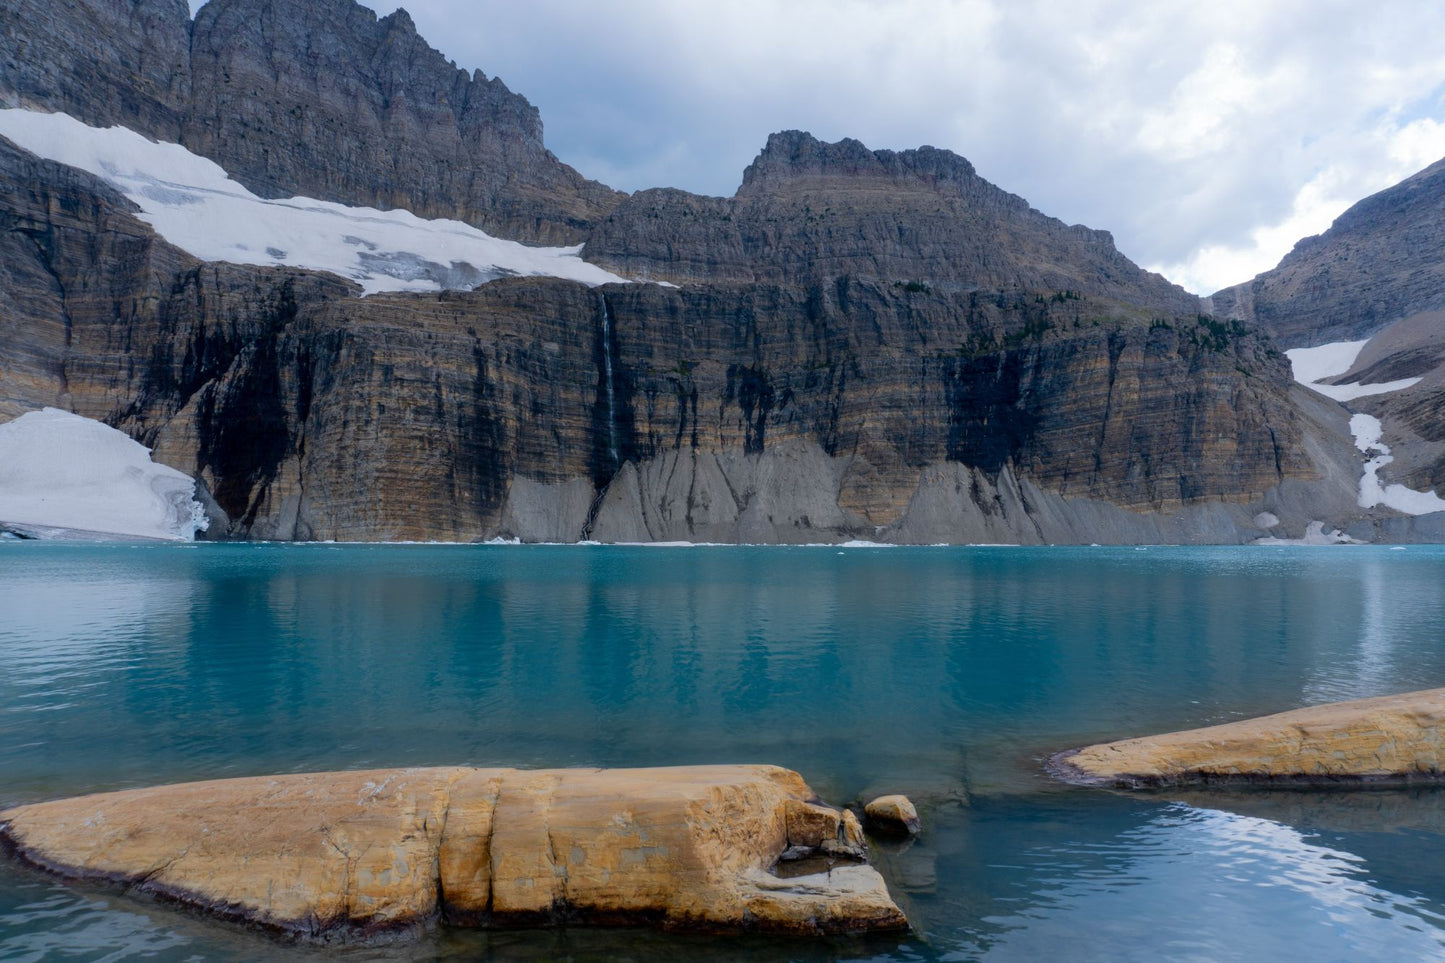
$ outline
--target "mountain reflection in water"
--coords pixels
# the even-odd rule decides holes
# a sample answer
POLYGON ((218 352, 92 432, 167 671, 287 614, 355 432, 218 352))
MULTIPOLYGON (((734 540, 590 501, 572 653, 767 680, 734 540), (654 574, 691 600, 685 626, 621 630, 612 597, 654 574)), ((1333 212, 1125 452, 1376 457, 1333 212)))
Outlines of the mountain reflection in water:
MULTIPOLYGON (((1445 549, 1308 549, 724 548, 254 545, 93 546, 0 544, 0 795, 3 804, 123 787, 258 773, 408 765, 608 766, 767 761, 797 769, 831 802, 902 790, 920 803, 926 831, 913 846, 879 845, 876 859, 918 927, 911 937, 801 944, 578 929, 515 933, 432 932, 411 943, 335 951, 356 958, 622 956, 832 958, 1445 958, 1445 827, 1435 791, 1118 794, 1059 786, 1042 774, 1041 759, 1054 750, 1097 740, 1215 723, 1316 702, 1444 685, 1445 549)), ((62 948, 78 960, 126 956, 245 958, 313 952, 96 887, 72 886, 0 862, 0 959, 39 959, 62 948)))

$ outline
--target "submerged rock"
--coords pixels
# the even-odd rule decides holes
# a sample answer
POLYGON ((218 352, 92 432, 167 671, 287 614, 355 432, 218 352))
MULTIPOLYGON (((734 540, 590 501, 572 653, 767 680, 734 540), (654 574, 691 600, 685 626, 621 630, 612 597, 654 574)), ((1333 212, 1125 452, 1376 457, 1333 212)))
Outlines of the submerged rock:
POLYGON ((920 822, 916 808, 906 795, 890 794, 875 799, 866 804, 864 811, 870 827, 876 831, 892 835, 914 835, 920 831, 920 822))
POLYGON ((363 934, 435 920, 462 925, 532 925, 566 921, 602 924, 656 923, 667 928, 713 931, 746 930, 805 934, 903 928, 908 924, 874 868, 860 864, 833 867, 826 873, 782 879, 771 872, 802 812, 821 828, 824 811, 798 773, 771 766, 704 766, 629 770, 543 770, 422 768, 230 779, 108 793, 17 807, 0 814, 0 837, 21 859, 65 876, 113 881, 241 921, 312 937, 349 929, 363 934))
POLYGON ((1316 706, 1217 726, 1095 745, 1058 755, 1051 761, 1055 772, 1067 781, 1132 788, 1207 783, 1397 783, 1440 780, 1445 756, 1441 727, 1445 720, 1445 688, 1316 706))

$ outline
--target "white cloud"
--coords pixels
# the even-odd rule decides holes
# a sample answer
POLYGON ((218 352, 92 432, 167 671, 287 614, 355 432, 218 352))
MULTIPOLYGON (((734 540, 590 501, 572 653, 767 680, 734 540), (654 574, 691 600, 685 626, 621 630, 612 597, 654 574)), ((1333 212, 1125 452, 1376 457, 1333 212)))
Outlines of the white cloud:
POLYGON ((1179 262, 1148 266, 1189 289, 1204 295, 1249 278, 1275 265, 1301 239, 1326 231, 1337 217, 1359 199, 1386 188, 1445 156, 1445 125, 1426 118, 1399 127, 1384 125, 1372 135, 1378 146, 1371 166, 1365 167, 1355 163, 1338 163, 1325 168, 1300 187, 1286 216, 1277 222, 1253 226, 1245 239, 1226 244, 1207 244, 1179 262))
MULTIPOLYGON (((1430 4, 1363 5, 1350 0, 1222 0, 1218 2, 1091 0, 1066 5, 1044 0, 740 0, 726 5, 634 0, 584 5, 565 0, 414 0, 406 4, 424 36, 463 66, 499 76, 541 108, 551 149, 586 174, 626 190, 672 185, 703 193, 730 194, 770 131, 797 126, 827 140, 852 135, 872 147, 944 146, 968 157, 984 176, 1056 217, 1112 230, 1123 252, 1202 293, 1268 269, 1302 234, 1317 232, 1350 203, 1445 155, 1445 6, 1430 4)), ((398 5, 378 0, 371 5, 384 14, 398 5)))

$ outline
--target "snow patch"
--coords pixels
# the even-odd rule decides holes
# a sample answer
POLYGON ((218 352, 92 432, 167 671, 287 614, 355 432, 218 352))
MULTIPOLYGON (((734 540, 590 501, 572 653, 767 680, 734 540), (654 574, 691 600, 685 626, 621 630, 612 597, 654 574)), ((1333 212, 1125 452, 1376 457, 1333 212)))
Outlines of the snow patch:
POLYGON ((1285 351, 1286 357, 1290 360, 1295 381, 1311 386, 1316 382, 1345 373, 1354 363, 1370 340, 1330 343, 1308 348, 1298 348, 1285 351))
POLYGON ((1323 521, 1316 520, 1310 522, 1302 538, 1294 539, 1271 536, 1257 539, 1252 544, 1258 546, 1324 546, 1346 544, 1366 544, 1336 529, 1325 533, 1323 521))
POLYGON ((1423 515, 1445 510, 1445 500, 1432 491, 1421 492, 1409 489, 1400 484, 1383 485, 1378 476, 1379 470, 1394 460, 1389 448, 1381 442, 1383 431, 1380 420, 1374 416, 1358 413, 1351 416, 1350 427, 1357 448, 1368 456, 1360 486, 1359 506, 1367 509, 1382 505, 1408 515, 1423 515))
POLYGON ((255 265, 277 265, 331 272, 358 282, 366 293, 468 289, 507 275, 551 276, 596 285, 627 280, 580 259, 581 247, 532 247, 496 238, 459 220, 426 220, 406 211, 354 207, 303 197, 275 200, 261 199, 233 180, 218 165, 176 144, 154 142, 126 128, 95 129, 63 113, 47 114, 17 108, 0 110, 0 134, 40 157, 85 170, 107 181, 140 208, 139 216, 169 242, 203 260, 255 265))
POLYGON ((102 423, 51 407, 0 425, 0 521, 35 529, 65 529, 141 538, 188 540, 208 526, 203 507, 193 499, 195 481, 181 471, 151 462, 150 451, 121 432, 102 423))
POLYGON ((1325 380, 1345 373, 1352 367, 1370 339, 1358 341, 1330 343, 1309 348, 1292 349, 1285 352, 1291 363, 1295 380, 1324 395, 1339 402, 1406 389, 1418 383, 1422 378, 1416 377, 1366 385, 1355 383, 1340 385, 1320 384, 1325 380))
MULTIPOLYGON (((1409 515, 1422 515, 1445 510, 1445 501, 1432 491, 1419 492, 1398 484, 1383 485, 1378 476, 1379 470, 1394 460, 1388 447, 1381 443, 1383 428, 1378 418, 1358 413, 1351 416, 1350 427, 1357 448, 1368 456, 1361 481, 1358 503, 1363 509, 1383 506, 1409 515)), ((1326 385, 1317 382, 1345 373, 1353 366, 1369 340, 1338 342, 1287 351, 1296 381, 1339 402, 1408 388, 1421 381, 1419 377, 1369 385, 1354 384, 1326 385)), ((1255 544, 1286 544, 1280 540, 1262 539, 1255 544)))

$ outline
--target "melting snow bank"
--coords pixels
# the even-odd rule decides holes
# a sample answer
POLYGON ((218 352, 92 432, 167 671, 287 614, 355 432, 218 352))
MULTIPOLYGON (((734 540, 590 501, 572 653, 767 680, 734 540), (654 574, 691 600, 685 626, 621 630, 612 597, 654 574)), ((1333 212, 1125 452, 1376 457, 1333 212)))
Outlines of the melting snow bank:
POLYGON ((1352 415, 1350 426, 1357 448, 1367 455, 1373 455, 1366 463, 1360 489, 1359 504, 1363 509, 1382 505, 1405 514, 1422 515, 1445 510, 1445 501, 1432 491, 1419 492, 1398 484, 1383 485, 1378 478, 1378 470, 1393 461, 1390 449, 1381 442, 1382 426, 1378 418, 1365 414, 1352 415))
POLYGON ((98 422, 51 407, 0 425, 0 521, 42 537, 56 534, 53 530, 78 530, 103 535, 176 540, 188 540, 208 526, 203 507, 193 499, 195 481, 183 472, 151 462, 149 450, 121 432, 98 422))
POLYGON ((1349 401, 1358 398, 1401 390, 1411 387, 1422 380, 1418 377, 1367 385, 1357 384, 1331 385, 1319 383, 1349 371, 1364 348, 1370 342, 1366 340, 1330 343, 1310 348, 1293 349, 1285 352, 1291 363, 1295 380, 1316 391, 1339 402, 1349 401))
MULTIPOLYGON (((1369 457, 1365 464, 1358 499, 1359 506, 1366 509, 1383 506, 1405 514, 1418 516, 1445 510, 1445 501, 1432 491, 1419 492, 1398 484, 1383 485, 1378 476, 1379 470, 1394 460, 1389 448, 1381 442, 1383 430, 1378 417, 1357 413, 1351 417, 1350 426, 1357 448, 1369 457)), ((1339 402, 1408 388, 1421 381, 1418 377, 1377 384, 1324 385, 1318 382, 1348 372, 1368 343, 1369 339, 1360 341, 1338 342, 1287 351, 1295 379, 1306 386, 1339 402)), ((1296 541, 1305 544, 1328 544, 1340 541, 1355 541, 1338 533, 1326 536, 1321 530, 1296 541)), ((1264 539, 1255 544, 1289 544, 1292 540, 1264 539)))
POLYGON ((1328 534, 1324 530, 1325 522, 1318 520, 1310 522, 1302 538, 1294 539, 1271 536, 1257 539, 1251 544, 1259 546, 1324 546, 1344 544, 1366 544, 1334 528, 1328 534))
POLYGON ((218 165, 175 144, 153 142, 125 128, 94 129, 63 113, 48 114, 19 109, 0 109, 0 134, 40 157, 85 170, 109 182, 142 210, 138 216, 169 242, 202 259, 256 265, 278 265, 332 272, 360 283, 366 293, 468 289, 506 275, 552 276, 594 285, 627 280, 581 260, 580 246, 561 248, 532 247, 499 239, 456 220, 425 220, 407 211, 360 208, 302 197, 276 200, 261 199, 233 180, 218 165))

